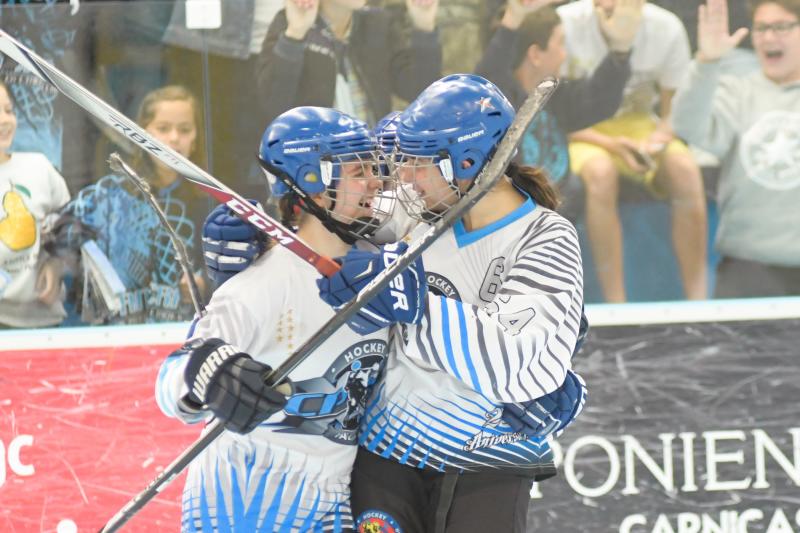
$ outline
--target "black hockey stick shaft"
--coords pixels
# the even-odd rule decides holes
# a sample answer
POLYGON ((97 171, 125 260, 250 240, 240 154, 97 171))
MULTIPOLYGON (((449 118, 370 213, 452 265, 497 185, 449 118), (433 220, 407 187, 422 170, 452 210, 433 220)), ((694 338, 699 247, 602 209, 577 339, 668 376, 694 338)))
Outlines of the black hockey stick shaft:
POLYGON ((185 245, 173 228, 153 194, 149 184, 115 152, 110 155, 108 162, 113 171, 126 176, 132 181, 156 214, 160 222, 169 235, 176 257, 187 280, 190 294, 196 313, 200 316, 205 315, 205 307, 197 285, 185 245))
MULTIPOLYGON (((334 332, 343 325, 371 299, 414 261, 440 236, 461 218, 500 180, 513 157, 525 131, 557 87, 557 80, 549 78, 541 82, 521 107, 495 154, 476 179, 472 188, 425 233, 409 245, 408 250, 363 288, 355 298, 343 307, 324 325, 267 377, 267 384, 274 385, 281 382, 334 332)), ((106 524, 100 533, 110 533, 116 531, 154 497, 185 468, 196 457, 224 431, 224 425, 215 419, 206 429, 205 433, 164 470, 145 490, 135 497, 106 524)))
POLYGON ((187 159, 153 137, 137 124, 120 113, 5 32, 0 29, 0 51, 52 86, 99 120, 115 129, 136 145, 174 170, 181 176, 195 184, 222 203, 226 204, 240 218, 268 235, 318 270, 322 275, 330 276, 340 268, 335 261, 316 252, 292 232, 267 214, 260 208, 251 204, 237 193, 187 159))

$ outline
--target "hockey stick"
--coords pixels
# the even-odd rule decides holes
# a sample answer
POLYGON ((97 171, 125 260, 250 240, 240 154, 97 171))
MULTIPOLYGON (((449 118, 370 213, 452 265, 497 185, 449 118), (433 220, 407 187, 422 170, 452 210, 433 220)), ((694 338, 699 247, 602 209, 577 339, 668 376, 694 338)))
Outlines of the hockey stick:
POLYGON ((172 246, 176 253, 176 257, 185 276, 186 276, 193 305, 198 316, 204 316, 205 308, 193 273, 184 242, 179 237, 169 222, 166 216, 153 194, 150 185, 127 164, 121 158, 118 153, 111 153, 108 162, 113 171, 127 176, 134 184, 154 211, 169 235, 172 246))
POLYGON ((164 144, 155 139, 138 125, 117 111, 5 32, 0 29, 0 51, 68 97, 92 115, 122 133, 126 138, 158 159, 181 175, 199 186, 222 203, 226 204, 242 219, 268 235, 316 268, 322 275, 330 276, 340 268, 334 261, 317 253, 293 233, 256 206, 251 204, 224 184, 164 144))
MULTIPOLYGON (((500 180, 512 159, 526 129, 557 87, 557 81, 551 78, 542 82, 523 104, 492 159, 475 180, 473 187, 427 231, 409 245, 408 250, 363 288, 355 298, 343 307, 309 339, 267 377, 267 383, 273 385, 283 381, 291 371, 315 350, 335 331, 380 291, 384 289, 397 275, 414 261, 439 237, 461 218, 500 180)), ((208 425, 204 434, 168 466, 161 473, 147 488, 135 497, 106 524, 100 533, 110 533, 116 531, 178 475, 196 457, 220 435, 224 432, 224 425, 217 420, 208 425)))

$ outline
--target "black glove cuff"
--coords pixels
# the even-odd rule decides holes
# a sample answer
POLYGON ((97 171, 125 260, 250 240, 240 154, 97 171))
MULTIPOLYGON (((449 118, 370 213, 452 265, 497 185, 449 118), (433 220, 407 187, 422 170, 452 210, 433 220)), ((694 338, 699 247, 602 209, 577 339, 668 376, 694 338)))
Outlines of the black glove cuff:
POLYGON ((184 346, 191 354, 184 373, 184 378, 189 390, 187 397, 193 402, 203 405, 207 403, 207 387, 223 367, 240 357, 249 357, 248 355, 238 351, 232 346, 217 338, 207 339, 198 346, 184 346))

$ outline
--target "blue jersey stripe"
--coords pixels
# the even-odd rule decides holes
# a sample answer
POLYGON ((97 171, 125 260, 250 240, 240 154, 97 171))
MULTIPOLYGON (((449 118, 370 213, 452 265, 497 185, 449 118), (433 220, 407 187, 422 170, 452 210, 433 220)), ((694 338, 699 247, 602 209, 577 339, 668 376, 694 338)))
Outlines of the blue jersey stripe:
POLYGON ((318 490, 314 502, 310 511, 300 528, 301 531, 309 531, 313 523, 314 517, 316 516, 319 505, 320 499, 320 494, 318 490))
POLYGON ((474 366, 469 348, 469 335, 467 329, 463 305, 460 301, 453 301, 456 307, 459 324, 459 331, 461 340, 462 352, 475 390, 483 396, 483 394, 478 376, 474 366))
POLYGON ((274 530, 278 517, 278 513, 280 510, 286 483, 286 474, 283 474, 272 501, 269 506, 265 519, 265 524, 268 524, 274 530))
POLYGON ((450 325, 448 307, 448 299, 440 296, 441 305, 443 340, 448 361, 455 377, 460 380, 461 377, 456 364, 452 347, 449 325, 450 325))
POLYGON ((231 529, 230 523, 228 519, 229 515, 224 497, 226 496, 222 489, 222 483, 220 482, 219 467, 218 462, 215 469, 216 483, 216 487, 215 496, 217 508, 217 531, 224 533, 230 533, 231 529))
POLYGON ((305 485, 305 478, 299 487, 291 505, 288 510, 279 533, 291 533, 294 521, 298 514, 298 510, 305 485))
POLYGON ((166 377, 171 369, 172 360, 168 357, 162 364, 157 377, 156 385, 157 403, 165 414, 170 417, 176 417, 176 414, 173 402, 169 399, 167 394, 169 387, 168 383, 166 381, 166 377))

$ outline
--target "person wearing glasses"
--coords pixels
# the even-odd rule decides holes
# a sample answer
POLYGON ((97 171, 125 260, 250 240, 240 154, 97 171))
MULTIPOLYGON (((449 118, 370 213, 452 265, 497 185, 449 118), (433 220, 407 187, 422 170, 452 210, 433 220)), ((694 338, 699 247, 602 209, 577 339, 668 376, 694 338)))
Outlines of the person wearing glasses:
POLYGON ((747 35, 748 29, 729 30, 726 0, 708 0, 699 10, 698 50, 685 84, 675 96, 672 120, 676 133, 691 143, 716 155, 721 160, 721 173, 717 194, 720 220, 715 242, 722 258, 717 270, 715 296, 719 298, 800 295, 800 228, 796 214, 800 196, 800 0, 752 0, 752 42, 761 68, 747 76, 730 77, 720 74, 720 63, 747 35))

